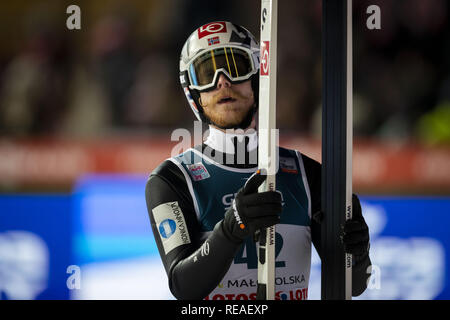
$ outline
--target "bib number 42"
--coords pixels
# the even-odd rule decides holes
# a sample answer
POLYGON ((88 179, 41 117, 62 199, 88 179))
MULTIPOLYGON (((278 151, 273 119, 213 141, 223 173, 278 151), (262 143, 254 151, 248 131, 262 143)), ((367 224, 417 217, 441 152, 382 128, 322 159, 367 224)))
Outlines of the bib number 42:
MULTIPOLYGON (((247 269, 257 269, 258 263, 256 243, 249 237, 244 243, 239 250, 237 254, 234 259, 234 264, 247 264, 247 269)), ((276 232, 275 247, 275 257, 277 258, 281 252, 283 245, 283 240, 282 235, 276 232)), ((276 260, 275 265, 276 268, 281 268, 286 266, 285 261, 280 261, 276 260)))

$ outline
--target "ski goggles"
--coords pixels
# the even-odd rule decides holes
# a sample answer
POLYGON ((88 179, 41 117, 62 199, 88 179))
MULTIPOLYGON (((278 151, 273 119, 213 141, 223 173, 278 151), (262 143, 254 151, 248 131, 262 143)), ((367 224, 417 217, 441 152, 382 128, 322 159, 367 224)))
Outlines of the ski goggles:
POLYGON ((213 89, 216 87, 219 76, 220 73, 224 73, 233 84, 247 80, 258 71, 252 58, 252 51, 243 49, 244 48, 230 47, 223 47, 210 50, 195 58, 188 66, 188 75, 190 82, 189 88, 204 91, 213 89))

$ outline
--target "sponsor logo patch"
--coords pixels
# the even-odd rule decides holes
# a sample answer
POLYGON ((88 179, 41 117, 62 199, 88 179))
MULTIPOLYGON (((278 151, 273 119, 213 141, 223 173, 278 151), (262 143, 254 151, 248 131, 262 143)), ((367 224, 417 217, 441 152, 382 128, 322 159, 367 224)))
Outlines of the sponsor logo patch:
MULTIPOLYGON (((308 300, 308 287, 303 288, 299 288, 286 291, 276 291, 275 296, 275 300, 308 300)), ((215 294, 210 294, 203 299, 207 300, 256 300, 256 292, 252 293, 241 293, 235 292, 237 293, 215 294)))
POLYGON ((226 33, 227 31, 226 23, 224 22, 213 22, 203 26, 198 29, 198 38, 201 39, 206 36, 216 33, 226 33))
POLYGON ((190 93, 188 88, 186 86, 184 89, 184 92, 191 107, 196 111, 198 111, 197 107, 190 93))
POLYGON ((176 223, 174 220, 170 219, 164 219, 159 226, 159 231, 162 237, 166 239, 170 238, 175 232, 176 230, 176 223))
POLYGON ((152 210, 165 253, 166 254, 180 245, 189 244, 191 241, 188 233, 184 216, 179 206, 177 201, 173 202, 164 203, 156 207, 152 210))
POLYGON ((260 71, 260 75, 267 76, 269 75, 269 50, 270 42, 268 41, 263 41, 261 45, 260 52, 261 50, 261 56, 260 71))
POLYGON ((187 165, 189 172, 194 181, 198 181, 206 179, 210 177, 210 174, 202 163, 197 163, 195 164, 187 165))
POLYGON ((296 174, 298 174, 298 169, 294 158, 289 158, 281 157, 279 158, 280 166, 281 170, 284 172, 296 174))
POLYGON ((183 75, 180 75, 180 82, 181 84, 185 84, 186 82, 184 73, 183 75))

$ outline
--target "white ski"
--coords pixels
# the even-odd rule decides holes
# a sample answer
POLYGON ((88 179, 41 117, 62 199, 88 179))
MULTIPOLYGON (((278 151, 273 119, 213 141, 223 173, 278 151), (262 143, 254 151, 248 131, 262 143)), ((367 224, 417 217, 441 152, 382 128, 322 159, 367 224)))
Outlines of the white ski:
MULTIPOLYGON (((259 189, 260 192, 271 190, 276 190, 275 177, 278 167, 278 132, 276 129, 276 87, 277 65, 277 0, 261 0, 261 7, 260 66, 259 107, 258 132, 259 136, 258 167, 267 173, 267 179, 259 189)), ((274 300, 275 296, 275 226, 260 231, 258 258, 258 278, 257 299, 274 300)))

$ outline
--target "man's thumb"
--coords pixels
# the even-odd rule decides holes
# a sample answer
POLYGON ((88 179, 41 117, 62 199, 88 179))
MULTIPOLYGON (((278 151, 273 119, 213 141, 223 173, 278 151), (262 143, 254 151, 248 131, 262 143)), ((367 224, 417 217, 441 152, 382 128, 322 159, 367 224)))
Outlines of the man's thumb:
POLYGON ((260 185, 266 180, 267 176, 267 175, 262 173, 262 172, 259 168, 246 182, 243 188, 243 193, 246 194, 255 193, 257 192, 260 185))

